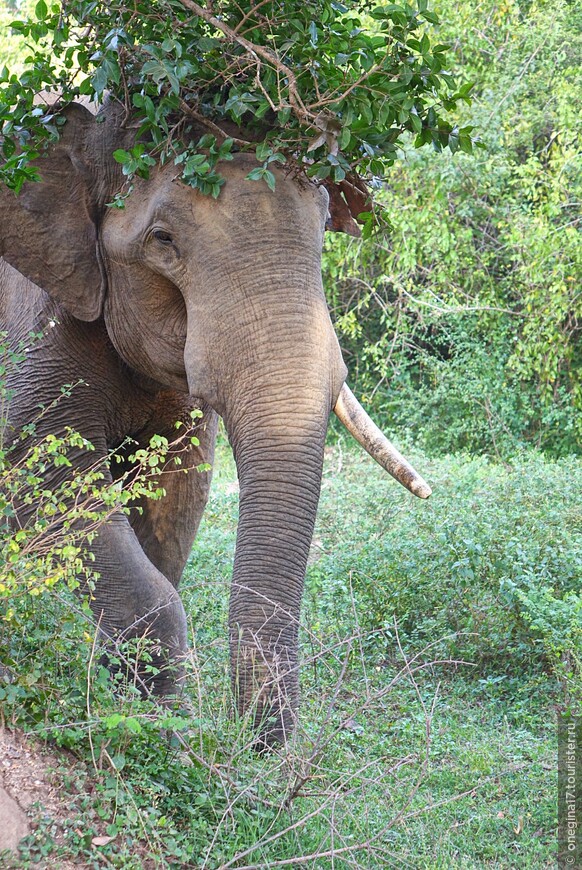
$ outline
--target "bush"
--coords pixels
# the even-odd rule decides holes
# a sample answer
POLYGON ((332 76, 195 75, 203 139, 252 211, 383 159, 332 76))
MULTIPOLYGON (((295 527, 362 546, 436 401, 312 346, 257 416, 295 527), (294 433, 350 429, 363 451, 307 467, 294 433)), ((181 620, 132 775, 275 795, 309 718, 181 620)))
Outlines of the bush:
POLYGON ((578 583, 582 572, 582 543, 579 524, 579 493, 582 487, 582 470, 578 461, 545 462, 539 454, 525 453, 510 466, 495 464, 485 459, 449 458, 431 461, 427 475, 435 491, 428 504, 388 497, 381 472, 360 482, 360 462, 350 457, 344 464, 342 484, 333 480, 332 509, 320 519, 322 548, 331 555, 318 561, 310 577, 322 611, 348 630, 336 603, 348 586, 353 590, 357 609, 373 644, 393 655, 395 650, 395 625, 407 655, 435 642, 446 656, 475 663, 480 677, 496 671, 517 674, 559 664, 570 683, 570 695, 579 692, 582 618, 578 583), (359 531, 357 550, 350 546, 349 525, 355 509, 368 525, 359 531))
POLYGON ((383 421, 410 432, 430 452, 463 450, 508 458, 530 443, 556 457, 580 452, 582 441, 582 357, 580 351, 582 244, 579 228, 582 193, 582 152, 576 124, 582 107, 576 82, 580 55, 580 11, 567 2, 485 3, 477 7, 442 0, 441 38, 452 41, 467 75, 475 81, 473 107, 464 110, 463 122, 474 124, 487 149, 466 154, 432 156, 409 148, 391 175, 382 197, 392 228, 386 237, 359 241, 329 238, 324 262, 328 294, 352 375, 383 421))

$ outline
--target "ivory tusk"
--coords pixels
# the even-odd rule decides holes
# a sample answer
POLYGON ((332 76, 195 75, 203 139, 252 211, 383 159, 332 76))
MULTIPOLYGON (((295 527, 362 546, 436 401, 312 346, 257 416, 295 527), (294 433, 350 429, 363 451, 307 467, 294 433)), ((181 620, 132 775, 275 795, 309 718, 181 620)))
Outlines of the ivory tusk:
POLYGON ((365 450, 392 476, 412 493, 421 498, 428 498, 432 492, 431 488, 383 434, 360 404, 346 384, 344 383, 333 411, 345 427, 365 450))

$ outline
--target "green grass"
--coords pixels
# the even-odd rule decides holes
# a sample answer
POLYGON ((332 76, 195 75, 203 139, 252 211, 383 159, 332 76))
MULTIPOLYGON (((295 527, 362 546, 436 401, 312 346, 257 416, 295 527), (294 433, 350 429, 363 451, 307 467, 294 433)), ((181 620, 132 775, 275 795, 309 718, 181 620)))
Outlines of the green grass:
POLYGON ((91 634, 58 603, 35 614, 23 605, 14 617, 26 631, 26 641, 0 632, 0 651, 18 674, 4 703, 5 718, 58 740, 78 754, 70 817, 58 836, 45 821, 16 866, 27 867, 44 851, 48 865, 75 855, 91 867, 297 867, 536 868, 555 865, 556 791, 555 708, 575 704, 579 687, 577 613, 567 596, 575 595, 581 572, 579 493, 582 487, 582 464, 578 461, 547 462, 539 454, 527 454, 509 468, 478 459, 411 457, 435 487, 429 503, 416 501, 359 453, 341 443, 327 450, 321 505, 306 585, 302 638, 302 706, 297 736, 285 752, 258 757, 249 748, 252 737, 248 723, 232 721, 226 638, 228 586, 234 548, 237 507, 234 464, 226 446, 219 449, 211 499, 183 583, 183 598, 191 620, 190 711, 164 720, 131 693, 122 703, 112 697, 103 670, 93 664, 87 694, 86 663, 91 651, 91 634), (556 602, 570 606, 572 620, 560 635, 556 629, 556 602), (535 610, 540 587, 552 590, 543 620, 535 610), (91 837, 108 832, 115 839, 96 850, 91 837), (26 674, 39 672, 44 675, 26 682, 26 674))

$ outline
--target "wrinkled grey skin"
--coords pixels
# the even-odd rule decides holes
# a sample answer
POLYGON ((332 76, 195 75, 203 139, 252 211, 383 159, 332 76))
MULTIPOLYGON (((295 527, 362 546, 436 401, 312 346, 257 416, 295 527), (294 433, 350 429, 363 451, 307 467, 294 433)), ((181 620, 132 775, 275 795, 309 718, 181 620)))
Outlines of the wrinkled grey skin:
MULTIPOLYGON (((64 383, 84 382, 39 421, 39 433, 73 427, 91 441, 101 457, 129 435, 142 445, 155 433, 173 436, 175 420, 186 419, 192 406, 204 409, 199 448, 190 450, 184 462, 190 466, 212 461, 217 415, 222 415, 234 451, 240 483, 240 513, 229 616, 233 684, 239 712, 255 704, 263 740, 284 740, 292 726, 298 699, 297 632, 304 575, 318 501, 327 421, 346 374, 327 310, 320 277, 320 256, 327 209, 326 193, 278 172, 276 191, 244 178, 257 161, 242 153, 220 167, 227 180, 217 202, 176 180, 176 168, 171 164, 138 181, 123 211, 105 207, 122 184, 112 151, 132 145, 133 131, 123 128, 113 107, 99 121, 81 106, 71 106, 60 143, 38 162, 44 183, 27 185, 18 198, 4 189, 0 197, 0 329, 6 329, 13 344, 42 329, 45 337, 33 344, 16 376, 9 423, 14 432, 36 417, 39 404, 49 405, 64 383)), ((92 607, 105 634, 154 636, 174 663, 187 652, 186 622, 177 587, 207 499, 210 475, 195 473, 167 475, 165 499, 145 502, 143 515, 116 515, 102 528, 92 546, 99 575, 92 607)), ((176 690, 176 668, 154 679, 153 691, 164 695, 176 690)), ((76 463, 94 464, 95 454, 78 452, 76 463)))

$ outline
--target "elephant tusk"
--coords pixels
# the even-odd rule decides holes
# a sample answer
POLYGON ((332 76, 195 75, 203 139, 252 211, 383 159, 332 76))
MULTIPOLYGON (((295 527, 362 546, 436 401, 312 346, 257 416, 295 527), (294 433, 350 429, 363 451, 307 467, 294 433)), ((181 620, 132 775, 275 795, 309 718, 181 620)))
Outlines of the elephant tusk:
POLYGON ((428 498, 432 492, 431 488, 383 434, 360 404, 346 384, 344 383, 333 411, 345 427, 365 450, 392 476, 412 493, 421 498, 428 498))

